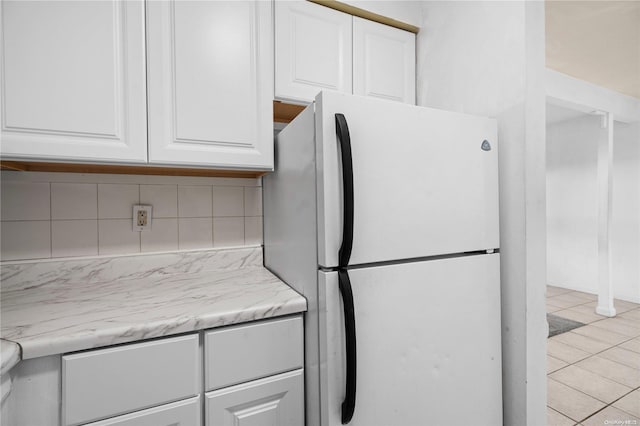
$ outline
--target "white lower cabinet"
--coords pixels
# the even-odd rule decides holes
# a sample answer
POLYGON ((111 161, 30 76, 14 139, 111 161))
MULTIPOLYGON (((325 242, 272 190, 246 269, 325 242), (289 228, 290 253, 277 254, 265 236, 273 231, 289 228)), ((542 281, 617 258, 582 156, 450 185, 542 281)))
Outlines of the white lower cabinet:
POLYGON ((283 317, 228 326, 187 334, 73 353, 26 360, 17 365, 11 372, 14 388, 3 405, 2 422, 12 426, 108 426, 224 426, 304 426, 303 315, 283 317))
POLYGON ((87 426, 196 426, 201 424, 201 411, 200 397, 198 396, 190 399, 160 406, 97 422, 88 424, 87 426))
POLYGON ((205 333, 204 340, 205 368, 205 391, 211 391, 277 374, 302 368, 304 363, 303 344, 303 325, 301 317, 289 317, 285 318, 263 321, 215 329, 205 333))
POLYGON ((238 385, 211 392, 205 394, 205 426, 248 426, 252 425, 269 426, 302 426, 304 422, 304 392, 303 369, 293 371, 238 385))
POLYGON ((77 425, 175 401, 198 395, 201 391, 201 351, 199 347, 199 336, 195 334, 126 345, 62 356, 62 416, 64 425, 77 425))

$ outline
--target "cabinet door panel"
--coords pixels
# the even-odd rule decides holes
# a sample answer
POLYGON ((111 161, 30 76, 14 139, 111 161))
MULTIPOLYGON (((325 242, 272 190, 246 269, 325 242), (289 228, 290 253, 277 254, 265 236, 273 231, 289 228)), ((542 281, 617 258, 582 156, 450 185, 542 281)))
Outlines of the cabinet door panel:
POLYGON ((2 97, 2 153, 4 157, 106 161, 146 162, 146 130, 144 28, 144 6, 142 1, 112 1, 90 2, 64 1, 3 1, 1 7, 3 52, 1 70, 3 84, 2 97))
POLYGON ((304 402, 303 369, 286 373, 219 390, 205 394, 205 425, 212 426, 299 426, 304 424, 304 402))
POLYGON ((149 138, 149 158, 151 163, 213 166, 230 168, 271 169, 273 165, 272 116, 273 82, 271 19, 271 2, 247 1, 160 1, 147 3, 149 138))
POLYGON ((277 99, 311 102, 320 90, 328 89, 351 93, 352 89, 352 57, 351 16, 326 7, 305 1, 283 1, 275 3, 276 65, 276 95, 277 99))
POLYGON ((64 425, 75 425, 150 407, 197 395, 201 385, 200 355, 198 334, 192 334, 183 336, 125 345, 62 356, 62 417, 64 425))
POLYGON ((370 96, 413 104, 415 104, 415 35, 406 31, 356 17, 353 19, 354 57, 353 69, 354 81, 354 94, 370 96))
POLYGON ((198 396, 190 399, 160 406, 149 409, 88 424, 85 426, 195 426, 200 425, 200 415, 201 411, 200 402, 200 397, 198 396))

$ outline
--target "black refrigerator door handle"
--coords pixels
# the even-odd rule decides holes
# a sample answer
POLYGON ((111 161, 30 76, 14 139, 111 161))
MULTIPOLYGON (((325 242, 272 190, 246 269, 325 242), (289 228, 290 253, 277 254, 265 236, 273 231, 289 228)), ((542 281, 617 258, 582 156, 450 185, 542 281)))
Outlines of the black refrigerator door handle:
POLYGON ((353 175, 351 144, 349 131, 346 119, 344 115, 336 112, 335 116, 336 132, 341 151, 342 163, 343 191, 343 237, 341 246, 339 252, 339 258, 338 267, 346 267, 349 263, 352 248, 353 238, 354 207, 354 198, 353 175))
POLYGON ((342 404, 342 413, 341 418, 342 424, 348 424, 351 420, 354 413, 356 396, 356 376, 357 368, 355 322, 354 306, 352 290, 350 280, 346 269, 339 269, 338 274, 340 291, 343 301, 343 305, 345 321, 346 364, 346 385, 345 398, 342 404))
POLYGON ((346 267, 348 266, 352 249, 353 237, 354 205, 353 174, 351 144, 349 130, 345 116, 339 112, 335 114, 336 133, 341 152, 343 185, 343 234, 342 243, 339 251, 338 270, 339 287, 343 302, 345 322, 346 368, 346 383, 345 398, 342 404, 342 414, 341 419, 343 425, 350 422, 354 413, 356 394, 356 339, 354 305, 351 284, 346 267))

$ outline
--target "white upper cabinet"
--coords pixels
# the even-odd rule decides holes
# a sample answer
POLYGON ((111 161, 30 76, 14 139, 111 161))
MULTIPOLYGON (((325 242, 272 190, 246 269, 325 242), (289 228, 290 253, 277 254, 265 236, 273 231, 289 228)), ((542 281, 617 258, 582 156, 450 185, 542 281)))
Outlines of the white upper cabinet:
POLYGON ((415 104, 415 33, 364 19, 307 1, 275 1, 275 95, 278 100, 306 103, 312 102, 319 91, 324 89, 375 97, 415 104))
POLYGON ((147 8, 149 163, 269 170, 273 168, 272 102, 273 98, 273 61, 271 1, 148 1, 147 8))
POLYGON ((144 4, 140 1, 111 1, 91 2, 69 1, 1 1, 0 18, 2 30, 0 76, 2 83, 2 140, 1 153, 4 158, 134 162, 146 162, 147 140, 146 135, 144 27, 144 4))
POLYGON ((311 102, 320 90, 329 89, 348 93, 352 93, 352 16, 308 1, 275 1, 275 55, 276 69, 275 94, 277 99, 299 102, 311 102))
POLYGON ((415 34, 357 17, 353 17, 353 93, 357 95, 363 95, 398 101, 410 104, 415 104, 415 34))

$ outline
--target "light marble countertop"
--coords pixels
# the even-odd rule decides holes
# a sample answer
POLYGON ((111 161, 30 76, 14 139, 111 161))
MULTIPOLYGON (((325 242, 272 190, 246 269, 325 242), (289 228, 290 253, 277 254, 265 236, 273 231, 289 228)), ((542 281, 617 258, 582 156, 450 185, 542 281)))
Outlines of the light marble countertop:
POLYGON ((259 247, 249 248, 103 258, 34 262, 19 262, 0 265, 0 279, 2 284, 0 337, 19 344, 22 350, 22 360, 198 330, 301 312, 306 310, 306 300, 262 266, 262 252, 259 247))

